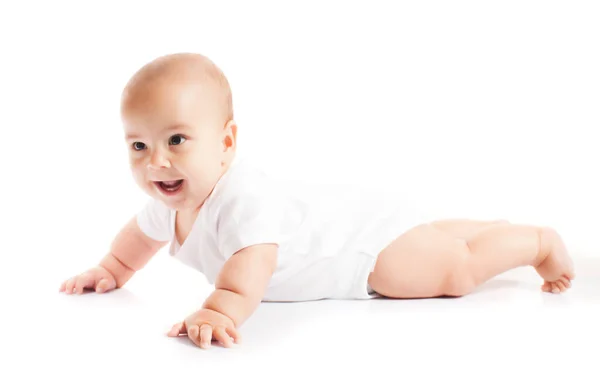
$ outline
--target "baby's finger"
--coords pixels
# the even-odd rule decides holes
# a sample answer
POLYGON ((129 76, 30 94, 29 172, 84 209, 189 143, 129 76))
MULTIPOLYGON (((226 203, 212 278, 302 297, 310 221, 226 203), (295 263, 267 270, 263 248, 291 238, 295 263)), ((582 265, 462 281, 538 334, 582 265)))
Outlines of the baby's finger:
POLYGON ((233 343, 231 338, 227 333, 224 327, 220 326, 214 328, 213 334, 214 338, 224 345, 225 347, 229 348, 233 347, 233 343))
POLYGON ((84 289, 89 287, 93 287, 95 281, 92 275, 88 273, 84 273, 80 275, 76 281, 75 288, 76 293, 81 294, 83 293, 84 289))
POLYGON ((78 277, 72 277, 67 281, 65 290, 66 294, 72 294, 74 291, 75 285, 77 278, 78 277))
POLYGON ((239 333, 234 326, 229 328, 227 328, 226 331, 230 337, 234 339, 235 343, 239 344, 241 341, 241 337, 239 333))
POLYGON ((175 337, 179 336, 179 334, 183 334, 187 333, 187 330, 186 325, 183 321, 179 323, 175 324, 168 333, 168 336, 175 337))
POLYGON ((115 288, 113 282, 106 278, 102 278, 98 283, 96 286, 96 292, 100 293, 104 292, 109 291, 115 288))
POLYGON ((195 344, 200 347, 201 346, 200 335, 200 327, 197 325, 191 325, 188 329, 188 336, 191 341, 195 344))
POLYGON ((207 349, 211 346, 212 338, 212 331, 213 329, 211 325, 207 324, 203 324, 200 328, 200 339, 201 347, 207 349))

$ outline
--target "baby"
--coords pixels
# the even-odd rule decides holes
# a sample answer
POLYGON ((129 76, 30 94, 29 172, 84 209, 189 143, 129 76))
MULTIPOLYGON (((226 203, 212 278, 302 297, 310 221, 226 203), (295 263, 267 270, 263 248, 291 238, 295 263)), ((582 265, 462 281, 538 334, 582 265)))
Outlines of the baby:
POLYGON ((447 220, 425 221, 401 202, 388 204, 346 197, 306 199, 277 182, 236 155, 237 126, 234 120, 230 85, 221 71, 210 59, 198 54, 183 53, 163 56, 142 67, 126 85, 122 96, 121 113, 132 171, 136 182, 150 197, 147 203, 117 234, 108 252, 97 266, 62 283, 60 290, 70 294, 92 290, 102 293, 121 287, 164 246, 170 243, 169 254, 203 273, 215 288, 199 310, 173 326, 168 335, 174 337, 184 334, 199 347, 209 348, 213 339, 230 348, 240 340, 239 328, 263 301, 303 301, 323 299, 424 298, 443 296, 464 296, 494 276, 520 266, 532 266, 543 279, 542 291, 558 294, 568 289, 574 276, 573 263, 560 236, 551 228, 512 224, 506 221, 447 220))

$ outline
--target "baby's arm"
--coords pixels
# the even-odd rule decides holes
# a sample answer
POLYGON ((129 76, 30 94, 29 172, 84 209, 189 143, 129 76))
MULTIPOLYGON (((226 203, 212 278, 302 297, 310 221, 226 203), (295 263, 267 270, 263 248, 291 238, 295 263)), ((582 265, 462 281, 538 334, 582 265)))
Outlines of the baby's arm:
POLYGON ((174 337, 182 333, 186 334, 198 346, 204 348, 210 347, 213 338, 228 347, 232 347, 231 338, 239 343, 239 334, 236 329, 253 313, 261 302, 269 282, 276 268, 278 246, 274 244, 259 244, 246 247, 233 254, 225 264, 219 274, 215 283, 215 290, 205 301, 201 309, 188 317, 184 321, 174 325, 168 335, 174 337))
POLYGON ((145 235, 141 230, 138 225, 134 216, 121 230, 112 242, 110 251, 99 264, 109 271, 115 278, 118 288, 122 287, 134 274, 145 266, 148 262, 168 241, 163 242, 157 241, 145 235))
POLYGON ((134 216, 122 229, 113 240, 109 251, 102 259, 98 265, 81 274, 71 278, 61 284, 60 290, 70 294, 75 292, 81 294, 87 288, 102 292, 122 287, 137 271, 144 267, 154 254, 168 242, 155 241, 144 234, 140 229, 134 216))
POLYGON ((172 327, 168 335, 174 337, 185 333, 191 341, 202 348, 209 348, 213 337, 227 347, 232 347, 231 337, 239 343, 238 328, 250 317, 264 298, 265 293, 278 264, 278 253, 279 245, 286 237, 284 221, 286 216, 285 200, 275 189, 255 178, 251 178, 252 185, 242 184, 236 191, 222 197, 217 220, 216 242, 219 252, 226 261, 215 280, 215 290, 204 302, 200 309, 172 327))
POLYGON ((215 283, 215 291, 204 301, 203 308, 219 312, 229 317, 237 328, 253 313, 261 302, 269 282, 276 268, 278 247, 274 244, 261 244, 247 247, 234 254, 225 264, 218 276, 215 283))

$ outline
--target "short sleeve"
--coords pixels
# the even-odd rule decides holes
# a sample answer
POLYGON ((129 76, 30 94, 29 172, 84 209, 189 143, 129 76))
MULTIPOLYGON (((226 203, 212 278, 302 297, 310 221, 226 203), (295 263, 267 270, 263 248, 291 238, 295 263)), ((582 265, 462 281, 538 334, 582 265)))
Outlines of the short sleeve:
POLYGON ((164 203, 154 199, 150 199, 142 209, 136 215, 138 225, 143 233, 149 237, 157 241, 168 241, 172 239, 172 231, 171 224, 173 211, 167 207, 164 203))
POLYGON ((244 193, 231 198, 221 206, 217 222, 217 237, 219 250, 226 260, 241 249, 258 244, 272 243, 280 245, 283 237, 284 212, 281 199, 272 194, 244 193))

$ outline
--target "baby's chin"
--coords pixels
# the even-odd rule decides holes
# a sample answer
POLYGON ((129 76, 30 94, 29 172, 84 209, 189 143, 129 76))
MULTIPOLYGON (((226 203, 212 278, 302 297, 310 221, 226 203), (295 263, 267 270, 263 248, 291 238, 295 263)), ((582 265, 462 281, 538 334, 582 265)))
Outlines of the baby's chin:
POLYGON ((193 195, 188 192, 182 193, 175 197, 165 196, 164 194, 155 191, 151 196, 159 200, 165 204, 169 208, 173 209, 177 211, 189 211, 197 209, 204 204, 204 199, 198 197, 193 195))

